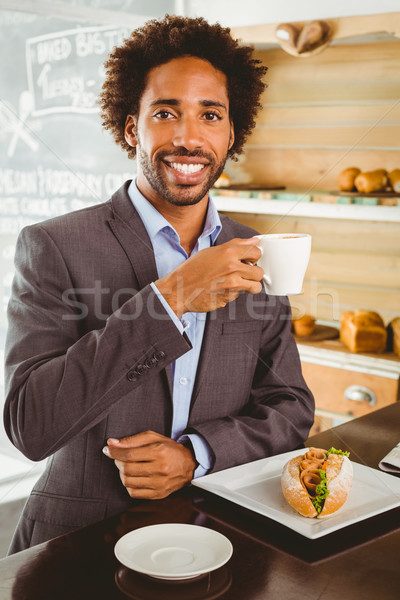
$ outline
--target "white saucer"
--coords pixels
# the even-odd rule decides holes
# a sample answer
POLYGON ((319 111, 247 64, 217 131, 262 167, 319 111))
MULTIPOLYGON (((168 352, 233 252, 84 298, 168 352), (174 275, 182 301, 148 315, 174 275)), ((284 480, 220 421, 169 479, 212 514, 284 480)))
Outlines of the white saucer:
POLYGON ((122 564, 130 569, 154 578, 175 581, 194 578, 219 568, 229 560, 233 550, 231 542, 223 535, 209 528, 193 525, 176 523, 147 526, 134 530, 123 536, 115 546, 115 555, 122 564))

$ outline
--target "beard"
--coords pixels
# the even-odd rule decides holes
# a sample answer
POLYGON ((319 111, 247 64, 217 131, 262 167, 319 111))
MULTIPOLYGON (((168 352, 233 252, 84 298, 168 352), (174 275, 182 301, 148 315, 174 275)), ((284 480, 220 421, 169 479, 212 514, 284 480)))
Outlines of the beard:
POLYGON ((227 159, 227 155, 218 163, 209 155, 201 150, 190 152, 183 147, 179 150, 172 153, 167 151, 158 153, 153 162, 143 148, 138 139, 137 152, 137 157, 145 177, 152 188, 169 203, 175 206, 190 206, 199 203, 208 193, 210 189, 222 173, 227 159), (193 189, 198 186, 190 185, 178 185, 178 190, 172 189, 163 172, 163 160, 164 156, 191 157, 205 158, 208 162, 209 174, 199 189, 193 189))

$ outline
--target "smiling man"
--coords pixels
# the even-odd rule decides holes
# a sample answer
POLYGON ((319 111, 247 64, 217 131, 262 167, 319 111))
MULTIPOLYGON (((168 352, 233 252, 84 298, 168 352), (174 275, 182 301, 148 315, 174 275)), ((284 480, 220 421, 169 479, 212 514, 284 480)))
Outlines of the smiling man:
POLYGON ((125 131, 125 139, 132 146, 137 146, 138 152, 137 185, 150 202, 160 210, 167 200, 171 205, 184 206, 203 202, 203 213, 208 202, 208 192, 223 171, 228 153, 234 141, 233 123, 230 119, 226 76, 204 59, 189 56, 185 56, 156 67, 148 74, 146 88, 140 100, 138 115, 128 115, 125 131))
POLYGON ((313 421, 314 400, 303 379, 297 349, 290 332, 291 316, 288 298, 268 297, 261 286, 262 269, 255 264, 260 256, 254 231, 218 213, 208 192, 221 173, 227 159, 240 153, 254 123, 266 69, 253 57, 251 48, 239 45, 227 29, 199 20, 168 16, 160 21, 150 21, 114 50, 106 64, 107 74, 100 100, 103 123, 130 157, 137 159, 137 179, 127 182, 105 203, 25 228, 18 239, 6 351, 6 384, 5 427, 12 442, 32 461, 50 457, 45 473, 35 485, 19 523, 10 551, 14 552, 129 508, 136 499, 162 499, 186 485, 195 477, 296 448, 305 440, 313 421))

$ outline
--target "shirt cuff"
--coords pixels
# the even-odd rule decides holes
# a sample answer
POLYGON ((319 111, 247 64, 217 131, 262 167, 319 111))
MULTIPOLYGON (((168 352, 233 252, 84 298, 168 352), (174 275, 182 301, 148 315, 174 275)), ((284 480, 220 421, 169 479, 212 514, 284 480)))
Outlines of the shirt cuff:
POLYGON ((191 443, 196 460, 198 464, 194 472, 194 478, 200 477, 206 474, 213 465, 214 455, 208 444, 200 434, 185 434, 177 440, 180 443, 184 443, 188 441, 191 443))
POLYGON ((178 329, 181 334, 183 334, 189 326, 190 324, 186 321, 184 319, 180 320, 171 308, 161 293, 158 289, 154 282, 149 283, 173 322, 178 329))

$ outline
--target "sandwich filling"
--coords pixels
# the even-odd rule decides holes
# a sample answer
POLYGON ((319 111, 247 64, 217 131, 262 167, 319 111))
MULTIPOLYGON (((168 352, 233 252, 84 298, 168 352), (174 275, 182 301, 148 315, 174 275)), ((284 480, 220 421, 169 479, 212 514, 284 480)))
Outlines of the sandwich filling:
POLYGON ((335 454, 349 457, 349 452, 336 449, 332 447, 328 450, 312 448, 305 454, 304 458, 300 464, 300 480, 318 514, 320 514, 323 509, 325 501, 329 494, 328 483, 326 472, 328 458, 331 454, 335 454))

